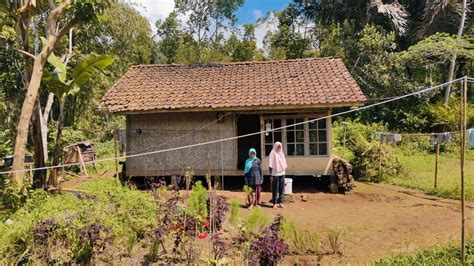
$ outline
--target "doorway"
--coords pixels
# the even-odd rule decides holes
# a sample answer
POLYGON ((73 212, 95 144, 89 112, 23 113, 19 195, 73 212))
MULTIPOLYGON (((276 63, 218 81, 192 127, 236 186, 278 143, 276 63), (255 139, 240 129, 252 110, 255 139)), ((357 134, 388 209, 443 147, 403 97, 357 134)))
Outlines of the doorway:
MULTIPOLYGON (((257 152, 257 156, 261 159, 261 138, 260 134, 251 136, 238 139, 238 153, 237 170, 243 170, 244 168, 245 161, 248 157, 248 150, 251 148, 255 148, 257 152)), ((261 131, 260 130, 260 115, 239 115, 237 118, 237 135, 239 136, 257 132, 261 131)))

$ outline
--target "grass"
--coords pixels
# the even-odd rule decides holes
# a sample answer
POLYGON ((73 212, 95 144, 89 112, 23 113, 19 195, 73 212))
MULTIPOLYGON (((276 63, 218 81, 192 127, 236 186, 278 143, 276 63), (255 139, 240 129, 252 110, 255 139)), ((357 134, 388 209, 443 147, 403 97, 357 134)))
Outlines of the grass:
MULTIPOLYGON (((92 224, 103 224, 107 229, 112 243, 119 252, 125 253, 128 243, 133 236, 142 236, 153 230, 156 218, 156 205, 153 197, 149 194, 123 187, 114 178, 104 178, 87 181, 78 185, 76 189, 84 191, 82 195, 90 195, 92 198, 79 198, 77 193, 69 192, 48 193, 42 190, 35 191, 29 198, 25 205, 10 216, 4 217, 0 224, 0 264, 9 264, 14 261, 21 261, 21 257, 31 257, 35 261, 37 246, 32 233, 39 224, 47 219, 54 219, 59 225, 58 234, 61 233, 61 239, 67 239, 71 243, 81 246, 81 241, 76 235, 76 230, 92 224), (6 217, 8 222, 3 221, 6 217)), ((68 255, 61 255, 61 261, 69 262, 78 255, 72 244, 67 247, 61 247, 61 243, 51 243, 43 250, 61 250, 68 255)))
MULTIPOLYGON (((372 264, 377 266, 400 265, 461 265, 460 254, 460 247, 455 245, 451 245, 425 250, 415 254, 411 254, 403 253, 391 258, 382 259, 372 264)), ((474 241, 472 240, 467 242, 466 249, 466 265, 474 265, 474 241)))
MULTIPOLYGON (((459 153, 441 153, 440 156, 437 189, 434 189, 435 154, 426 152, 397 149, 397 155, 403 168, 402 172, 399 176, 390 178, 388 182, 398 185, 422 190, 430 194, 446 198, 457 199, 461 198, 460 187, 461 183, 460 178, 460 160, 459 153)), ((465 178, 466 200, 474 200, 474 166, 474 150, 467 150, 465 169, 465 178)))

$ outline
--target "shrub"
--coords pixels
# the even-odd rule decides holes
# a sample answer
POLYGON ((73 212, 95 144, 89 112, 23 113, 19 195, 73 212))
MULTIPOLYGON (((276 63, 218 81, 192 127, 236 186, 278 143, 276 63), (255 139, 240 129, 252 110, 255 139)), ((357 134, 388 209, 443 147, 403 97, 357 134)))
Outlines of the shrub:
POLYGON ((288 246, 284 241, 279 235, 282 218, 282 216, 278 215, 270 226, 264 229, 260 236, 252 242, 250 250, 250 260, 254 263, 258 263, 261 265, 275 265, 280 262, 289 251, 288 246))
POLYGON ((226 200, 223 196, 218 195, 214 195, 210 193, 208 196, 207 203, 207 209, 208 217, 211 217, 211 197, 213 197, 214 203, 212 204, 214 208, 213 210, 212 221, 213 221, 216 228, 214 229, 220 230, 222 226, 222 224, 225 218, 225 216, 229 209, 229 207, 226 200))
POLYGON ((194 185, 188 200, 188 206, 190 214, 195 217, 201 221, 205 220, 207 216, 207 192, 200 181, 199 181, 194 184, 194 185))
POLYGON ((229 211, 230 215, 229 217, 229 221, 232 225, 236 226, 239 220, 238 212, 240 207, 240 206, 239 202, 234 199, 233 198, 230 202, 230 206, 229 211))
POLYGON ((367 125, 361 123, 357 121, 348 121, 340 122, 335 122, 333 125, 333 133, 334 147, 341 148, 345 145, 346 149, 350 151, 354 149, 357 144, 359 134, 360 135, 369 142, 375 142, 375 132, 389 132, 386 126, 382 124, 374 123, 367 125))
POLYGON ((268 217, 264 214, 260 208, 256 208, 251 211, 245 224, 245 227, 248 232, 256 234, 256 233, 264 228, 268 223, 268 217))
POLYGON ((354 158, 350 161, 354 168, 353 173, 359 180, 371 182, 381 182, 387 180, 388 177, 397 175, 401 171, 401 166, 398 160, 393 147, 386 145, 381 145, 377 143, 369 143, 361 136, 359 136, 358 141, 353 150, 354 158))
POLYGON ((18 262, 36 264, 72 264, 79 263, 87 264, 92 260, 107 263, 114 259, 113 254, 128 254, 130 249, 129 242, 135 236, 143 238, 147 233, 153 230, 155 224, 156 210, 154 201, 150 194, 122 187, 114 178, 104 178, 82 183, 76 187, 84 192, 77 193, 65 192, 49 194, 41 190, 33 192, 22 207, 8 217, 8 222, 0 223, 0 262, 7 264, 18 262))
POLYGON ((341 145, 345 142, 346 147, 352 154, 350 161, 353 166, 353 173, 356 178, 363 181, 376 182, 381 182, 385 180, 390 176, 397 175, 401 168, 393 148, 387 145, 380 145, 375 139, 375 132, 380 131, 386 131, 386 127, 379 124, 375 124, 365 125, 358 122, 349 122, 351 121, 341 124, 336 123, 334 130, 335 145, 341 145), (381 170, 379 175, 379 153, 381 160, 381 170))

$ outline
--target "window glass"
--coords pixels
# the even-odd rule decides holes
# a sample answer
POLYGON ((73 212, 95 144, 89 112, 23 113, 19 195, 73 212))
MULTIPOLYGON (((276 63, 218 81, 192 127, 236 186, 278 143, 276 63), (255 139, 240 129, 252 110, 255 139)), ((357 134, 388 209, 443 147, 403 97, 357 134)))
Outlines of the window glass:
POLYGON ((264 133, 265 135, 265 155, 268 157, 273 147, 273 144, 278 141, 282 142, 282 130, 270 131, 270 130, 281 127, 282 123, 281 119, 265 119, 264 125, 265 129, 265 131, 269 131, 264 133))
MULTIPOLYGON (((286 145, 287 155, 290 156, 303 156, 305 155, 304 150, 304 141, 305 143, 304 136, 304 124, 293 126, 287 128, 286 130, 287 134, 286 141, 286 145)), ((286 121, 287 125, 292 125, 298 123, 304 122, 304 120, 302 119, 287 119, 286 121)))
MULTIPOLYGON (((326 120, 324 119, 322 120, 318 120, 317 122, 309 123, 308 129, 309 129, 308 136, 309 134, 309 155, 327 155, 327 137, 326 120)), ((313 118, 308 119, 313 121, 313 118)))
POLYGON ((318 141, 321 142, 325 142, 327 141, 326 136, 326 130, 319 130, 318 133, 318 141))

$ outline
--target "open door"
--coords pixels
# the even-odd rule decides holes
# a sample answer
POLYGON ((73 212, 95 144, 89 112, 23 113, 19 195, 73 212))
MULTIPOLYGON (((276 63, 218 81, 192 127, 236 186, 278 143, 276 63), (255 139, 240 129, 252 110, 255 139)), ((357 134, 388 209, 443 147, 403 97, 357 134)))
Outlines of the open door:
MULTIPOLYGON (((258 154, 257 155, 260 159, 262 155, 261 150, 261 138, 260 134, 251 136, 238 139, 238 156, 237 169, 242 170, 244 169, 245 160, 248 158, 248 150, 251 148, 255 148, 258 154)), ((254 133, 260 131, 260 115, 241 115, 237 117, 237 132, 238 136, 254 133)))

